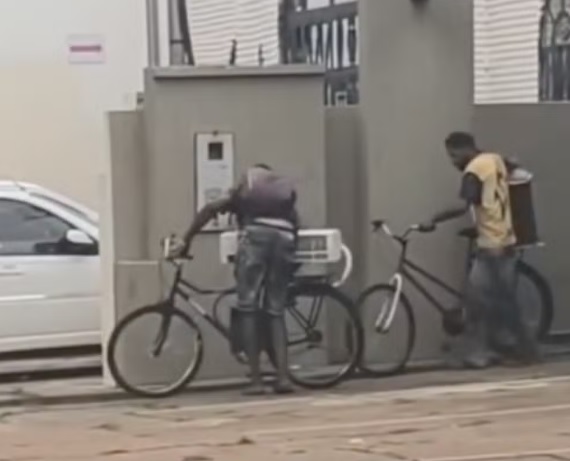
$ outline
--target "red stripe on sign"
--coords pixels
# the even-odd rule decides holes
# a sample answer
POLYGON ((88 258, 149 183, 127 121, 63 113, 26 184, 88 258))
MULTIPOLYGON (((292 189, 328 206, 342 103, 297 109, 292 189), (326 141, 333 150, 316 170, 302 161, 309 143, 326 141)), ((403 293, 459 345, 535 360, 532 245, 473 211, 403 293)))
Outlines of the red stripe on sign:
POLYGON ((70 46, 70 52, 85 53, 97 53, 102 52, 103 49, 101 45, 74 45, 70 46))

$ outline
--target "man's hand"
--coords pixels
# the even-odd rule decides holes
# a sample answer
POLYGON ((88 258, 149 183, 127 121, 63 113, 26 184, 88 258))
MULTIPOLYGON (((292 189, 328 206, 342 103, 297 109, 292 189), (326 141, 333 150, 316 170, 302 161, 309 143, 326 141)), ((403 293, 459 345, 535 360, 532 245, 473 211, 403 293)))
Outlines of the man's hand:
POLYGON ((169 254, 165 254, 166 259, 171 259, 184 258, 188 256, 191 242, 186 242, 183 240, 174 236, 170 236, 168 240, 169 244, 167 250, 169 254))
POLYGON ((422 233, 427 233, 434 232, 436 229, 436 223, 432 220, 418 224, 418 231, 422 233))

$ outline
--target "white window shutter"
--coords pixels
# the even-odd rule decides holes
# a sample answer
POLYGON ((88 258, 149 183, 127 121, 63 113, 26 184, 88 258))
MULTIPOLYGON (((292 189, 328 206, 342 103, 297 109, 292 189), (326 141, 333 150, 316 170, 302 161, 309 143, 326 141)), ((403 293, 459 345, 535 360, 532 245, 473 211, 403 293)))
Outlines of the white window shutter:
POLYGON ((475 82, 475 103, 533 103, 538 101, 538 71, 539 67, 538 48, 539 28, 542 0, 475 0, 474 54, 475 66, 474 76, 475 82))
POLYGON ((263 50, 263 58, 266 65, 275 64, 279 61, 278 42, 278 0, 188 0, 188 6, 189 16, 196 63, 200 65, 213 65, 218 66, 228 64, 232 41, 237 39, 237 65, 258 65, 259 51, 260 45, 263 50))

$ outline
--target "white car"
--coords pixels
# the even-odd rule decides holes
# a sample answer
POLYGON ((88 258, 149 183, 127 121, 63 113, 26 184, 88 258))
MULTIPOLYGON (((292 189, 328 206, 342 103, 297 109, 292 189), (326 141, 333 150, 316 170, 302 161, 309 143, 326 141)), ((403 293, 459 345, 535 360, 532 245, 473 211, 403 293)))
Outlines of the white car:
POLYGON ((100 344, 100 292, 99 221, 97 213, 57 193, 32 184, 9 181, 0 181, 0 354, 33 350, 65 348, 100 344))

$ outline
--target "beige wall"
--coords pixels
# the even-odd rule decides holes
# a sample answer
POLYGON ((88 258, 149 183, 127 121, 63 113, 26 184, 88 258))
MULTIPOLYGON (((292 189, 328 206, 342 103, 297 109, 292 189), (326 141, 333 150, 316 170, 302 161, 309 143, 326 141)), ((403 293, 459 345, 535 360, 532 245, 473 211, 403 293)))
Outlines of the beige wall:
POLYGON ((32 182, 68 195, 96 209, 97 201, 97 180, 102 171, 102 155, 108 149, 106 141, 107 135, 102 121, 95 119, 92 113, 84 106, 82 82, 78 75, 70 72, 68 67, 47 63, 3 65, 0 71, 0 127, 0 152, 0 178, 32 182))

